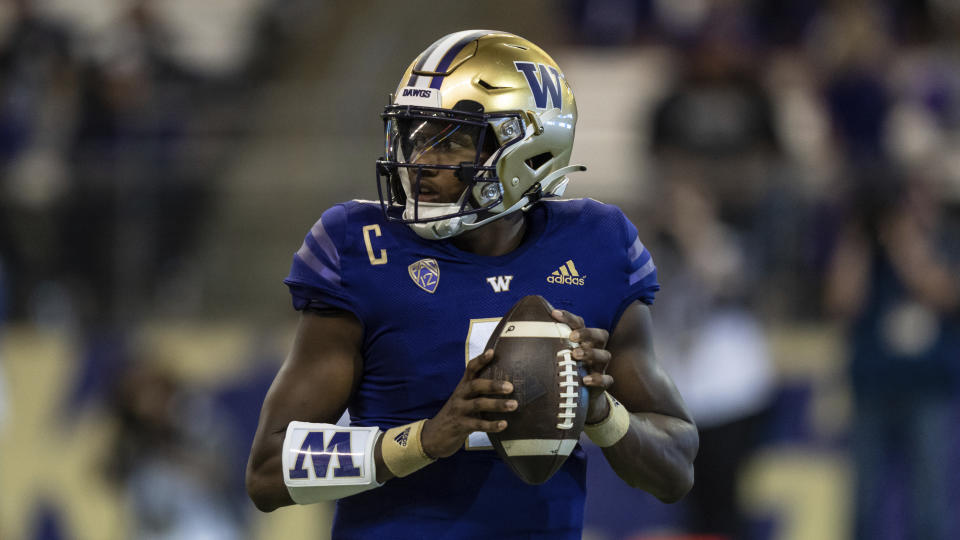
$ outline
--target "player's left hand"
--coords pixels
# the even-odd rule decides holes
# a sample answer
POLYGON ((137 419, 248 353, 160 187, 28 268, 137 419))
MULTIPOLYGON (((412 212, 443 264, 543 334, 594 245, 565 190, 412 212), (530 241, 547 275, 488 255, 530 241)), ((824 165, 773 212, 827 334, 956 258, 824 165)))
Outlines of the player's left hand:
POLYGON ((614 381, 613 377, 605 372, 612 356, 605 348, 609 335, 606 330, 597 328, 586 328, 582 318, 567 311, 554 309, 551 314, 557 321, 567 324, 572 330, 569 340, 580 345, 573 352, 574 359, 583 363, 587 373, 582 382, 588 388, 589 396, 588 414, 586 419, 586 423, 597 423, 603 420, 609 414, 609 406, 603 392, 611 387, 614 381))

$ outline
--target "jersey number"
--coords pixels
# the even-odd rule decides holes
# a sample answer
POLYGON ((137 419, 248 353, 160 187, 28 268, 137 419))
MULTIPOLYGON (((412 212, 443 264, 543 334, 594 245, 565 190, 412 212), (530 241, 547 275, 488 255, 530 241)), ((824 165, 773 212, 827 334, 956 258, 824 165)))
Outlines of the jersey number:
MULTIPOLYGON (((469 325, 465 348, 465 363, 468 363, 471 359, 480 355, 483 351, 501 318, 491 318, 471 319, 469 325)), ((487 434, 483 432, 473 432, 468 437, 465 444, 465 449, 470 450, 487 450, 494 449, 487 434)))

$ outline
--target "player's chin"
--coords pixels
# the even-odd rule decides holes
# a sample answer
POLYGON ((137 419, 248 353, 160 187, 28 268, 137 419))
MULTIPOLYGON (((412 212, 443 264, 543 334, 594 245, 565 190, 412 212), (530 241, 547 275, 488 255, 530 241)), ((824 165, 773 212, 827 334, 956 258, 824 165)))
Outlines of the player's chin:
POLYGON ((453 204, 459 202, 459 196, 444 195, 433 193, 422 194, 418 197, 418 201, 422 203, 441 204, 453 204))

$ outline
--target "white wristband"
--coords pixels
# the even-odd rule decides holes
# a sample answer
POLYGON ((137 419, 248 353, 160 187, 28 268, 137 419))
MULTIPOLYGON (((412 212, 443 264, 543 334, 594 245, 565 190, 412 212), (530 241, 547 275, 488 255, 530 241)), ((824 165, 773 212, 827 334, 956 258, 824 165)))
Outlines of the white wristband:
POLYGON ((378 427, 348 427, 329 424, 299 422, 294 421, 288 425, 283 445, 282 464, 285 484, 292 499, 299 504, 308 504, 341 498, 381 486, 377 483, 374 456, 374 447, 381 433, 378 427))

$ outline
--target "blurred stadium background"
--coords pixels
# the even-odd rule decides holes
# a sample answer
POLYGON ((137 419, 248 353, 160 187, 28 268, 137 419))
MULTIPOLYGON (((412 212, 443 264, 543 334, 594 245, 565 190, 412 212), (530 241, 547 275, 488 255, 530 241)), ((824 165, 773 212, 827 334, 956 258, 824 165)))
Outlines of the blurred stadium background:
MULTIPOLYGON (((573 160, 590 170, 572 178, 569 194, 618 204, 631 216, 657 260, 663 287, 654 310, 660 355, 689 401, 711 445, 731 441, 697 471, 716 491, 671 507, 620 486, 601 458, 592 460, 586 539, 678 538, 711 512, 741 506, 745 538, 799 540, 850 539, 856 495, 851 435, 856 424, 844 324, 831 315, 827 281, 841 232, 867 194, 881 192, 890 176, 924 188, 930 209, 955 225, 960 205, 960 5, 950 0, 556 0, 462 2, 286 0, 5 0, 0 3, 0 539, 326 538, 332 509, 323 505, 259 514, 245 497, 242 474, 262 398, 287 348, 296 319, 281 281, 306 230, 327 206, 348 198, 376 198, 373 161, 382 151, 380 111, 407 63, 440 35, 467 28, 497 28, 520 34, 546 48, 564 68, 577 96, 580 116, 573 160)), ((923 307, 891 320, 892 347, 921 351, 939 328, 958 329, 923 307)), ((906 519, 910 469, 895 465, 883 490, 891 539, 906 519)), ((956 457, 957 430, 929 436, 956 457)), ((959 498, 952 487, 944 521, 955 532, 959 498)), ((946 478, 958 478, 954 459, 935 464, 946 478)))

